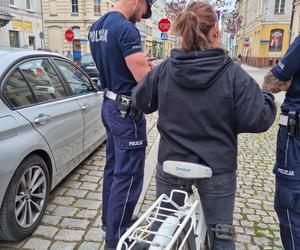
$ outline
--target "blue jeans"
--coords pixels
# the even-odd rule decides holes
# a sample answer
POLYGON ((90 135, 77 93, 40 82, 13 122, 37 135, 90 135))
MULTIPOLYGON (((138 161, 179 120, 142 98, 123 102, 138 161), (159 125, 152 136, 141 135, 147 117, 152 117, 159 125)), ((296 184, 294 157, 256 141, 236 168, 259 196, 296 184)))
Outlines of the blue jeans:
POLYGON ((144 172, 145 156, 145 150, 147 145, 146 132, 146 123, 144 115, 141 113, 135 120, 131 119, 128 114, 125 118, 121 117, 120 112, 115 101, 105 98, 102 107, 102 120, 107 132, 106 157, 106 164, 104 170, 103 195, 102 212, 102 223, 107 226, 106 235, 106 243, 108 247, 116 247, 118 241, 129 225, 133 212, 142 189, 144 172))
MULTIPOLYGON (((208 231, 212 239, 212 250, 235 250, 235 244, 233 240, 228 240, 218 239, 215 234, 211 229, 215 228, 217 224, 233 225, 233 215, 236 190, 236 172, 232 172, 233 173, 215 174, 209 179, 199 179, 195 185, 199 193, 202 205, 208 231)), ((187 190, 178 183, 178 180, 163 172, 162 166, 158 163, 156 174, 156 193, 157 199, 162 194, 170 195, 170 192, 175 189, 187 190)), ((178 204, 183 206, 183 197, 179 196, 174 198, 174 201, 178 204)))

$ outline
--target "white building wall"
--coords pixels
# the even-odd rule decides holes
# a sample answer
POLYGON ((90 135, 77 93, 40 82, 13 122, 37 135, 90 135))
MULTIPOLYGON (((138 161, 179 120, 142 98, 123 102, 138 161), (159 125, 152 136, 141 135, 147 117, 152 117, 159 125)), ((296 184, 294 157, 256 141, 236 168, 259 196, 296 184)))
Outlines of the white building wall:
POLYGON ((26 0, 15 0, 15 5, 10 5, 9 10, 9 14, 14 17, 12 21, 8 24, 0 29, 0 46, 10 46, 9 31, 18 31, 19 47, 29 47, 29 37, 34 37, 35 41, 35 47, 40 49, 41 45, 41 40, 38 35, 43 31, 42 17, 41 4, 41 0, 30 0, 31 4, 30 9, 26 9, 26 0), (25 30, 21 27, 17 28, 14 24, 19 21, 27 23, 27 24, 31 23, 31 30, 25 30))

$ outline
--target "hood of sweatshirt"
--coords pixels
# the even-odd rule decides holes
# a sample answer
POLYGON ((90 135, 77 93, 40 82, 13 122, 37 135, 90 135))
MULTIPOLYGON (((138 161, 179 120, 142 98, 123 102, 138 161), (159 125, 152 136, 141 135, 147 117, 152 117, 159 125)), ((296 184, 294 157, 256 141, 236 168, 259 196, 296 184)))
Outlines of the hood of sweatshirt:
POLYGON ((214 48, 216 49, 211 49, 200 51, 183 52, 178 49, 174 49, 171 51, 171 55, 169 59, 169 63, 167 64, 169 76, 173 82, 182 87, 192 89, 202 89, 207 88, 212 85, 215 81, 218 75, 223 69, 226 62, 227 57, 224 50, 220 48, 214 48))

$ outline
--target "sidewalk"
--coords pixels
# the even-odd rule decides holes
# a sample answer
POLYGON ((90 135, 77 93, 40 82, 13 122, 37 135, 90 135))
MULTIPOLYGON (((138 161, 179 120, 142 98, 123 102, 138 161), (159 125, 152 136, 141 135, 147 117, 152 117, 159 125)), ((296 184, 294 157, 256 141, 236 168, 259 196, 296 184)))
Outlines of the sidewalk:
MULTIPOLYGON (((250 66, 251 65, 242 64, 242 68, 246 71, 257 81, 260 86, 262 86, 265 74, 272 69, 270 68, 272 67, 266 67, 262 68, 250 66)), ((279 93, 274 95, 275 97, 275 101, 279 104, 281 105, 283 103, 285 96, 285 92, 281 92, 279 93)))

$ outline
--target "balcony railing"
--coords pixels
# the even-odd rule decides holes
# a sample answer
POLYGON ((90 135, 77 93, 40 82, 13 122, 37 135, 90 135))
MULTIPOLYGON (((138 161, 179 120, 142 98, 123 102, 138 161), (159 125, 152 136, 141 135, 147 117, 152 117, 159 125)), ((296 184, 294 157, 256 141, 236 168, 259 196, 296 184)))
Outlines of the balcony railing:
POLYGON ((0 14, 8 14, 9 10, 9 5, 10 1, 8 0, 0 0, 0 14))

